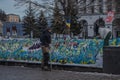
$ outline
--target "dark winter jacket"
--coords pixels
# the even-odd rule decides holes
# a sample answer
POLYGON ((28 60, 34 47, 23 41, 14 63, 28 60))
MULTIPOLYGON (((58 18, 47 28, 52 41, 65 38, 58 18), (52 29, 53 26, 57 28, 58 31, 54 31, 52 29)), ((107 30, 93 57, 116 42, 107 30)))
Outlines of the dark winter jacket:
POLYGON ((43 31, 40 37, 41 45, 44 46, 49 47, 49 45, 51 42, 51 34, 48 30, 44 30, 46 31, 43 31))

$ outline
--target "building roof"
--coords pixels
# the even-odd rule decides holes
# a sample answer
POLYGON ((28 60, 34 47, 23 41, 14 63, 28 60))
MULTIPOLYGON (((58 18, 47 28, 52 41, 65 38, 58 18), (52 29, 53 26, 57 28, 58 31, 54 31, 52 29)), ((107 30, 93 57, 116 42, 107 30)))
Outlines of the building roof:
POLYGON ((14 14, 10 13, 12 14, 7 14, 7 16, 11 15, 16 16, 20 16, 16 14, 14 14))

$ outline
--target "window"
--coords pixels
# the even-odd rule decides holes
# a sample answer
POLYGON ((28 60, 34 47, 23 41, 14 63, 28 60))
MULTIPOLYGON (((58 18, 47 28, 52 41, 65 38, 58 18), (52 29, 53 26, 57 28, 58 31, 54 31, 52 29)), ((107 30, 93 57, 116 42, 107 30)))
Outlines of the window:
POLYGON ((6 32, 9 37, 10 35, 10 28, 8 28, 10 27, 6 28, 6 32))
MULTIPOLYGON (((116 8, 115 6, 116 10, 116 13, 120 13, 120 0, 116 0, 117 4, 116 2, 116 8)), ((114 4, 115 4, 115 3, 114 2, 114 4)))
POLYGON ((99 0, 99 6, 98 4, 99 8, 99 12, 102 13, 103 13, 103 0, 99 0))
POLYGON ((91 13, 94 13, 94 0, 93 1, 93 3, 91 5, 91 13))
POLYGON ((83 0, 84 7, 83 8, 83 13, 86 13, 86 5, 85 7, 86 3, 86 0, 83 0))
POLYGON ((13 26, 12 29, 12 33, 13 35, 17 35, 17 31, 16 26, 13 26))
POLYGON ((120 31, 116 31, 117 35, 116 36, 120 38, 120 31))
POLYGON ((94 13, 94 6, 91 6, 91 13, 94 13))
POLYGON ((107 5, 106 3, 107 7, 107 10, 108 12, 112 10, 112 0, 107 0, 107 5))

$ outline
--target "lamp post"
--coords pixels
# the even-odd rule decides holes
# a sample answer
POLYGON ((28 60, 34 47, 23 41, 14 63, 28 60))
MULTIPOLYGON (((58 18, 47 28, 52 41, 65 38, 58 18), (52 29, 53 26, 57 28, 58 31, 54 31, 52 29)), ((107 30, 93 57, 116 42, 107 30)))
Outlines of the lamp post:
POLYGON ((30 37, 32 40, 33 36, 33 32, 31 22, 32 24, 31 15, 31 0, 29 2, 30 15, 30 20, 31 24, 30 22, 29 25, 31 29, 29 30, 31 30, 30 33, 30 37))

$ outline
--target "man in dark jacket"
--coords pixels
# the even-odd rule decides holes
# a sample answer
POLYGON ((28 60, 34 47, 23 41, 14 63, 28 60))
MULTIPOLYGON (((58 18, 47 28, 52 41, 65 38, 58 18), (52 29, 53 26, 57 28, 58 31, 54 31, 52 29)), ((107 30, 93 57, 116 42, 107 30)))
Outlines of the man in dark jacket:
POLYGON ((50 70, 49 67, 49 63, 48 65, 49 59, 49 51, 51 40, 51 30, 52 29, 49 28, 45 29, 42 33, 40 38, 42 49, 43 58, 41 67, 42 67, 43 70, 50 70))

